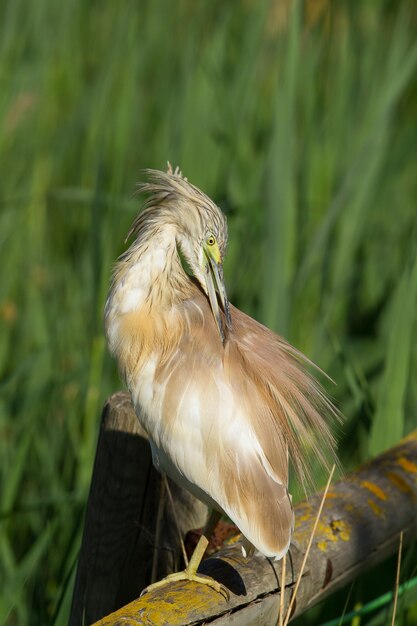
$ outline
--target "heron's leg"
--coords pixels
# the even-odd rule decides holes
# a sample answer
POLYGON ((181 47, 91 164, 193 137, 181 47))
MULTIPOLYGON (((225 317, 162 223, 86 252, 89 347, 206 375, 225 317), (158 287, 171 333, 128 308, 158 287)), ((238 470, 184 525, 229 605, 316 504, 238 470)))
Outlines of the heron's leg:
POLYGON ((202 535, 206 537, 209 541, 211 538, 217 525, 221 518, 222 514, 218 511, 213 509, 210 514, 206 523, 203 530, 202 535))
POLYGON ((187 568, 188 564, 188 557, 186 551, 185 546, 180 527, 179 526, 178 519, 176 514, 175 505, 169 484, 168 478, 166 474, 163 474, 163 479, 166 491, 167 492, 172 511, 174 521, 176 528, 184 562, 187 568))
POLYGON ((151 581, 155 581, 157 576, 157 571, 158 561, 160 557, 160 545, 162 530, 162 521, 165 504, 165 495, 167 484, 166 474, 163 474, 160 483, 160 487, 158 505, 156 518, 155 533, 155 546, 153 552, 152 564, 151 577, 151 581))
POLYGON ((141 594, 142 595, 148 591, 162 587, 168 583, 173 582, 187 580, 207 585, 224 596, 226 600, 229 598, 229 593, 225 587, 210 577, 202 574, 198 574, 197 571, 203 558, 209 542, 208 536, 210 537, 217 523, 221 516, 217 511, 213 511, 211 514, 189 562, 185 570, 171 574, 162 580, 152 584, 144 589, 141 594))

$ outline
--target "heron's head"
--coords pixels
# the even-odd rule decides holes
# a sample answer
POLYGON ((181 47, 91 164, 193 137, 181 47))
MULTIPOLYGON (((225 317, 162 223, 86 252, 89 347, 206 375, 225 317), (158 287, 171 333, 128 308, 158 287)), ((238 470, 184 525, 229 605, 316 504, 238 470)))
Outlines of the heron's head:
POLYGON ((141 186, 142 190, 150 194, 145 210, 138 218, 132 228, 131 232, 138 233, 140 222, 151 221, 157 226, 165 225, 174 229, 177 249, 184 271, 193 275, 207 295, 221 337, 223 341, 231 327, 231 319, 228 300, 223 277, 223 262, 227 245, 227 226, 226 219, 222 212, 203 192, 183 178, 177 167, 174 173, 170 167, 167 173, 154 170, 147 170, 149 182, 141 186), (224 318, 220 315, 223 310, 224 318))

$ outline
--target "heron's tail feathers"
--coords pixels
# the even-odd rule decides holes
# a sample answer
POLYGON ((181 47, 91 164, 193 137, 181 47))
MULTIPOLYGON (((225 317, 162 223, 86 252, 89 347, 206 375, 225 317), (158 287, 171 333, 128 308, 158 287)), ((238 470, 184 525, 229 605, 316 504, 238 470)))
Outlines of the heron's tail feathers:
POLYGON ((235 361, 242 370, 241 379, 246 381, 245 385, 252 383, 252 391, 261 394, 258 410, 250 411, 253 421, 252 425, 264 451, 272 466, 277 454, 282 453, 282 440, 284 439, 292 465, 305 489, 313 483, 312 469, 317 462, 328 472, 335 463, 339 467, 336 451, 336 440, 331 427, 341 422, 341 415, 324 391, 320 384, 308 371, 308 367, 314 366, 307 358, 284 340, 268 329, 233 307, 232 313, 235 342, 234 349, 238 350, 240 356, 235 361))

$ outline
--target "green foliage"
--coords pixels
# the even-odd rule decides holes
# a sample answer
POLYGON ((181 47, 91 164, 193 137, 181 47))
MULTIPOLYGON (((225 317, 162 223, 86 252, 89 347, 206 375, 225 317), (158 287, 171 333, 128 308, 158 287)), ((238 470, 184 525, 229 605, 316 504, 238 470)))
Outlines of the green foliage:
MULTIPOLYGON (((286 336, 330 374, 338 386, 330 389, 347 418, 341 434, 341 454, 347 468, 390 445, 417 425, 417 360, 415 316, 417 283, 416 155, 417 57, 415 5, 411 0, 398 1, 238 2, 88 1, 16 0, 0 4, 0 251, 1 259, 0 304, 0 620, 10 625, 66 624, 71 593, 71 578, 77 553, 96 440, 100 409, 107 395, 121 386, 114 366, 107 354, 100 325, 112 262, 122 250, 124 237, 140 204, 132 195, 142 167, 164 168, 168 159, 219 203, 228 214, 230 243, 225 272, 231 301, 286 336)), ((336 616, 344 607, 329 600, 325 610, 336 616)), ((381 582, 381 595, 395 578, 395 566, 385 588, 381 582)), ((309 623, 318 623, 317 611, 309 623)))

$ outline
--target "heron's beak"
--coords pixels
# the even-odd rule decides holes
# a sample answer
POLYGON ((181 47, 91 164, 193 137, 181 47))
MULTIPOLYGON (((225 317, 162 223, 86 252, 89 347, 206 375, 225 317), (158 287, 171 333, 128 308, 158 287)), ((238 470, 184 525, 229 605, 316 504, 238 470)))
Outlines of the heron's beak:
POLYGON ((204 276, 210 303, 220 336, 224 343, 227 335, 227 331, 231 330, 232 326, 229 303, 224 283, 223 270, 221 262, 220 254, 217 245, 210 248, 204 247, 205 256, 207 261, 204 268, 205 272, 204 276), (222 320, 217 294, 218 294, 226 322, 226 330, 224 327, 223 318, 222 320))

